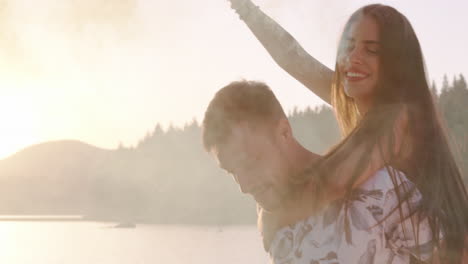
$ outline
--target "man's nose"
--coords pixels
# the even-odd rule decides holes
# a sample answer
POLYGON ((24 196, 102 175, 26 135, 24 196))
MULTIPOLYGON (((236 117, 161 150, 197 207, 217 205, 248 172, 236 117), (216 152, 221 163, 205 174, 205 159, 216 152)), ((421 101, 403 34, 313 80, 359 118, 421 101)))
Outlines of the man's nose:
POLYGON ((247 194, 251 193, 252 187, 253 185, 250 178, 245 175, 234 175, 234 178, 235 180, 238 184, 241 192, 245 194, 247 194))

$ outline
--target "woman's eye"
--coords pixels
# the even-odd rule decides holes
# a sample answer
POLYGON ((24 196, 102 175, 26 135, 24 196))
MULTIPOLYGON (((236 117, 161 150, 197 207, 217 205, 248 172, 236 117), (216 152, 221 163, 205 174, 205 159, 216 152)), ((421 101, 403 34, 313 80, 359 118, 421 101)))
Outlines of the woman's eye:
POLYGON ((354 48, 354 44, 350 43, 346 45, 345 50, 347 53, 351 52, 354 48))
POLYGON ((377 54, 380 52, 376 49, 370 48, 368 48, 366 49, 368 53, 373 54, 377 54))

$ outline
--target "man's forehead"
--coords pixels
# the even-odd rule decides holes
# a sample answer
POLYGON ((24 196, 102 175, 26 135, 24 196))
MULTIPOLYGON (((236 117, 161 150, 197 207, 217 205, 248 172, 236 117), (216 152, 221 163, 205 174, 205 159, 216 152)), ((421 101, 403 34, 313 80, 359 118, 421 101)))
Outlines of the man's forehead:
POLYGON ((267 127, 255 126, 253 127, 248 121, 242 121, 231 126, 230 132, 226 139, 221 143, 213 148, 212 151, 220 167, 225 169, 231 171, 238 166, 240 166, 248 160, 248 156, 251 151, 255 151, 251 148, 257 143, 257 141, 269 136, 267 127))
POLYGON ((238 145, 231 144, 229 145, 223 144, 220 146, 215 148, 214 147, 212 151, 219 166, 220 167, 226 170, 231 171, 237 166, 243 162, 246 158, 246 152, 238 145))

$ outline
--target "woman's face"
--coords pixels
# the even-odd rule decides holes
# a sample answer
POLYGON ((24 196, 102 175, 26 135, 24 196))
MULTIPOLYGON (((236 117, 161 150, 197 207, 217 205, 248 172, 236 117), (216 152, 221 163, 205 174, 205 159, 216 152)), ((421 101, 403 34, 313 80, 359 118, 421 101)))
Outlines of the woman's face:
POLYGON ((376 88, 379 75, 379 57, 380 47, 378 26, 374 18, 367 16, 362 16, 353 22, 344 35, 340 48, 338 59, 338 65, 345 93, 350 97, 354 98, 358 106, 362 106, 368 108, 372 102, 373 94, 376 88))

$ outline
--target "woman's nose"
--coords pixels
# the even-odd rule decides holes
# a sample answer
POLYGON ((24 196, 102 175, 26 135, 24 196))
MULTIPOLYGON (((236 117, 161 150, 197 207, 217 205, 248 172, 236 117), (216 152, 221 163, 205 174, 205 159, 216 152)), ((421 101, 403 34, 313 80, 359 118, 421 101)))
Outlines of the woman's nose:
POLYGON ((362 64, 362 53, 359 48, 354 47, 356 48, 354 48, 348 52, 347 57, 348 62, 352 64, 362 64))

